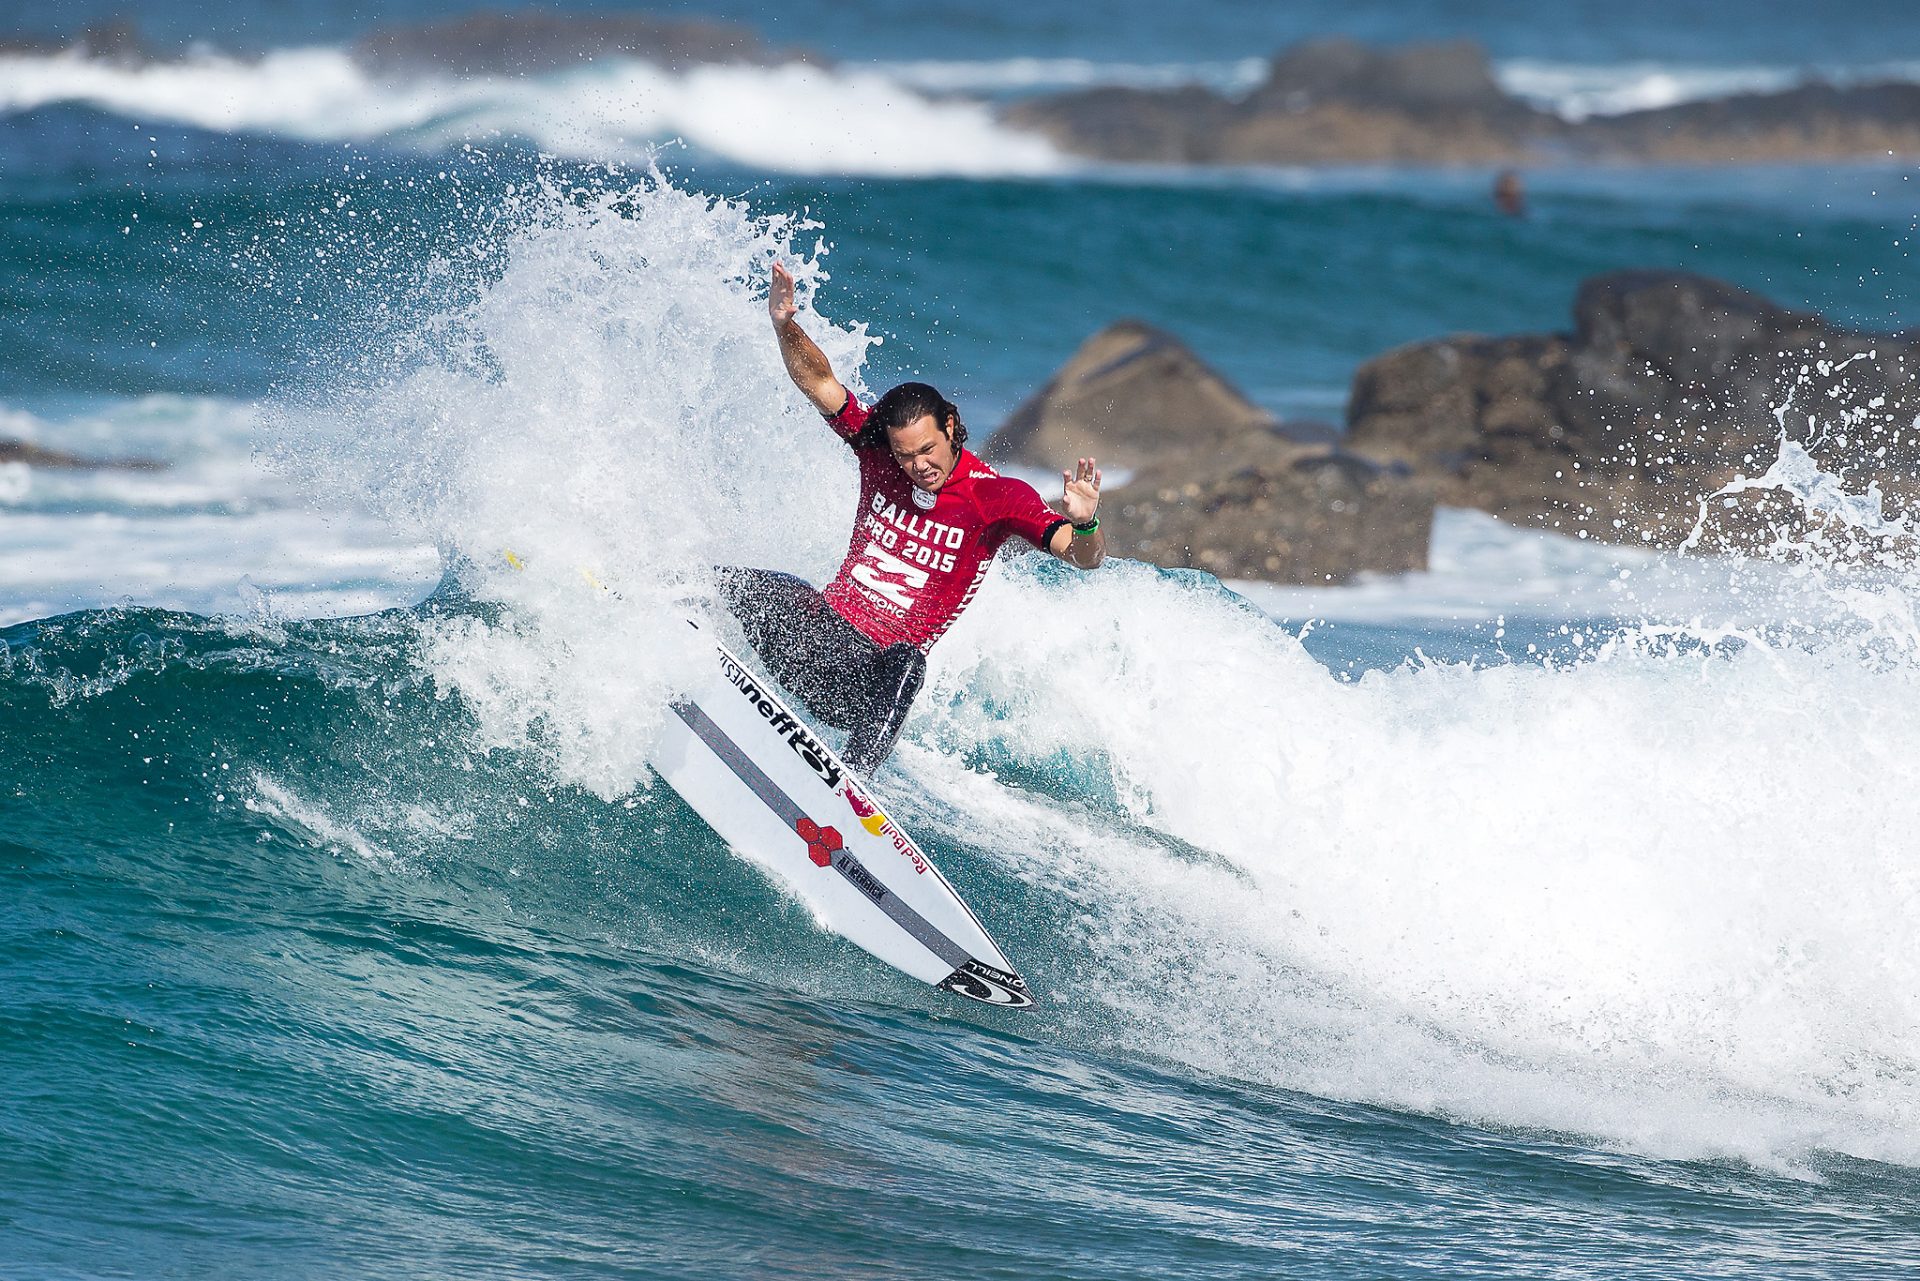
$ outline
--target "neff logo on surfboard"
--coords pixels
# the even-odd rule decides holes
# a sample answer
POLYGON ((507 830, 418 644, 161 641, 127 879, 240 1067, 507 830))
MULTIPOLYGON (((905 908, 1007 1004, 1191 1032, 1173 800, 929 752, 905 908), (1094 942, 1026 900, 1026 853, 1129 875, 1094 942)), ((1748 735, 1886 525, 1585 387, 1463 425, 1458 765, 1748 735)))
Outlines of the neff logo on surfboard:
POLYGON ((730 681, 755 707, 773 730, 784 737, 796 755, 815 771, 829 788, 838 788, 842 779, 842 773, 823 747, 803 724, 783 709, 765 693, 751 674, 723 654, 722 659, 723 670, 730 681))

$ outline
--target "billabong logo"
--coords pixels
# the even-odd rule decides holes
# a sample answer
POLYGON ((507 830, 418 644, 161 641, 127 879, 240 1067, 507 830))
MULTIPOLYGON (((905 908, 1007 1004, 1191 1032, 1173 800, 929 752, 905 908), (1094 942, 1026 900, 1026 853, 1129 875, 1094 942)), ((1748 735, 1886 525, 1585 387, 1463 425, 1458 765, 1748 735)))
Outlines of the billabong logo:
POLYGON ((914 604, 914 593, 925 587, 929 579, 929 571, 914 566, 895 556, 877 542, 869 542, 862 552, 862 556, 871 558, 872 563, 862 560, 851 570, 851 576, 878 596, 902 610, 910 609, 914 604))

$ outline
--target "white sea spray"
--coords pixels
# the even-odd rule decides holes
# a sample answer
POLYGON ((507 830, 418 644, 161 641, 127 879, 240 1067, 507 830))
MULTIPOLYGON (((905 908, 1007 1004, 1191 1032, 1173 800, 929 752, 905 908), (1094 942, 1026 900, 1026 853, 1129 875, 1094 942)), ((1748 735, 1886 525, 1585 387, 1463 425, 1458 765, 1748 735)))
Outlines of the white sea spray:
MULTIPOLYGON (((426 661, 444 690, 465 700, 479 720, 479 746, 539 751, 559 777, 612 798, 650 781, 644 757, 672 692, 682 686, 701 643, 686 625, 717 564, 752 563, 824 577, 842 540, 853 491, 853 460, 786 379, 765 313, 766 270, 776 257, 794 269, 806 300, 825 278, 820 247, 802 243, 818 226, 799 216, 756 217, 745 205, 681 190, 656 172, 591 191, 546 184, 521 196, 525 215, 487 254, 499 267, 464 303, 432 316, 403 344, 389 378, 331 399, 327 413, 284 418, 272 449, 323 506, 369 505, 401 535, 438 545, 470 594, 505 607, 499 618, 464 614, 426 627, 426 661)), ((844 377, 854 382, 871 339, 862 325, 839 326, 809 310, 805 320, 844 377)))
MULTIPOLYGON (((1878 538, 1906 527, 1785 441, 1771 480, 1804 500, 1822 535, 1810 542, 1798 517, 1761 542, 1779 561, 1720 561, 1694 583, 1722 592, 1587 630, 1573 658, 1494 665, 1417 661, 1348 682, 1313 661, 1292 637, 1228 599, 1127 569, 1076 579, 1013 573, 990 585, 945 646, 915 732, 948 752, 1109 782, 1066 812, 1040 797, 954 775, 950 757, 908 756, 915 779, 971 840, 1004 848, 1039 882, 1081 904, 1080 940, 1097 964, 1076 976, 1075 1002, 1120 1016, 1119 1044, 1292 1089, 1583 1135, 1663 1157, 1733 1156, 1794 1167, 1819 1149, 1912 1163, 1920 1099, 1920 713, 1915 559, 1856 561, 1834 524, 1878 538), (1223 865, 1181 859, 1100 818, 1105 808, 1223 859, 1223 865)), ((1645 574, 1649 555, 1630 548, 1619 559, 1645 574)))

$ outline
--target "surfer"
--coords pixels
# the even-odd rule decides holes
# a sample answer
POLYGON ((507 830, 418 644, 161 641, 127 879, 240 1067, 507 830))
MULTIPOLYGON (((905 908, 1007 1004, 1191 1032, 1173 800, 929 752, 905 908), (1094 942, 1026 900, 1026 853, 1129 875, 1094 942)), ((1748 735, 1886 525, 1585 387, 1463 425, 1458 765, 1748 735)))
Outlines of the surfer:
POLYGON ((777 262, 772 269, 768 308, 788 374, 858 459, 860 488, 854 528, 841 568, 823 591, 792 575, 754 568, 726 568, 719 573, 720 595, 775 678, 822 720, 850 734, 842 757, 855 769, 867 775, 888 755, 925 677, 926 653, 969 604, 1003 542, 1015 535, 1081 569, 1094 569, 1105 557, 1097 513, 1101 473, 1090 456, 1063 474, 1062 514, 1049 507, 1030 484, 997 473, 964 447, 968 435, 955 406, 925 382, 903 382, 865 407, 836 377, 826 356, 797 323, 793 276, 777 262))

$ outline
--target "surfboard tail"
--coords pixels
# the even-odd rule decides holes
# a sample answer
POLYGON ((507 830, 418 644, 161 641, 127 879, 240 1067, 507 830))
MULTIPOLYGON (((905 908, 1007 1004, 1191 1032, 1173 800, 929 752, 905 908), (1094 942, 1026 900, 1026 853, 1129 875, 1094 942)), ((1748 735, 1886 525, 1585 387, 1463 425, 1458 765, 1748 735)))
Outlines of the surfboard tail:
POLYGON ((1008 1008, 1026 1008, 1035 1004, 1034 997, 1025 979, 1016 972, 999 969, 976 960, 968 960, 937 985, 941 989, 988 1004, 1008 1008))

